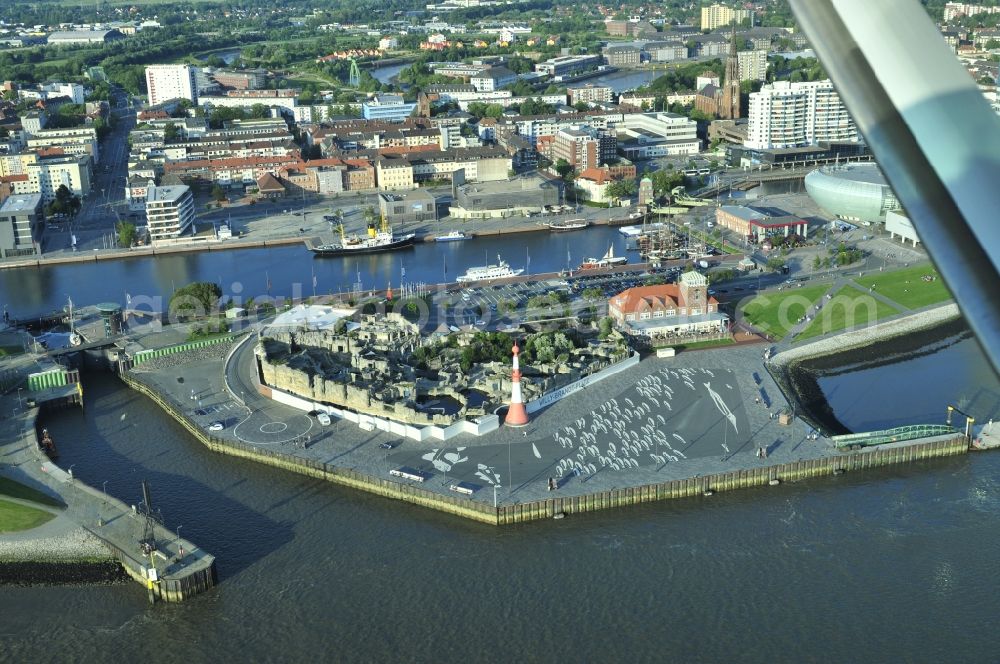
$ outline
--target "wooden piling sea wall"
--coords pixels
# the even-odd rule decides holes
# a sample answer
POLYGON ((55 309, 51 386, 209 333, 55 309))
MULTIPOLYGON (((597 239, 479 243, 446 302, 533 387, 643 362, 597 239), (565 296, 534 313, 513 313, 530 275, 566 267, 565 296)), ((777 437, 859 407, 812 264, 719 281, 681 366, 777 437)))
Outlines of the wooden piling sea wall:
POLYGON ((969 445, 963 435, 959 435, 901 446, 874 448, 826 457, 674 480, 659 483, 601 491, 584 495, 557 497, 497 507, 465 497, 442 495, 412 484, 386 479, 277 451, 211 436, 155 390, 128 373, 119 374, 126 384, 153 400, 212 451, 252 460, 308 476, 492 525, 507 525, 554 517, 558 514, 578 514, 663 500, 699 496, 707 491, 720 492, 768 485, 773 480, 792 482, 844 472, 850 472, 966 453, 969 445))
POLYGON ((898 447, 869 449, 845 454, 682 479, 655 484, 616 489, 579 496, 560 497, 498 508, 497 525, 520 523, 541 518, 549 518, 561 513, 569 515, 669 499, 702 496, 706 491, 721 492, 768 485, 773 479, 782 482, 793 482, 845 472, 865 470, 928 459, 963 454, 969 450, 965 437, 957 433, 952 437, 898 447))

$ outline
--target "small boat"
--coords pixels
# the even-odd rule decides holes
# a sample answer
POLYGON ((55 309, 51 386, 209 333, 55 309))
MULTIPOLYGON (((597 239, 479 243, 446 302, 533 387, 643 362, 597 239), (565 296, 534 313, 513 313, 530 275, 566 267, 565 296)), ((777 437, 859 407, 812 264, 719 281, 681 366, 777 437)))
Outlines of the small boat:
POLYGON ((43 452, 47 455, 50 460, 56 460, 59 456, 54 441, 51 437, 47 429, 42 429, 42 438, 39 444, 39 446, 43 452))
POLYGON ((549 229, 556 232, 578 230, 588 227, 590 222, 581 218, 580 219, 576 219, 548 222, 544 223, 549 229))
POLYGON ((628 261, 627 257, 614 255, 613 245, 610 245, 608 250, 604 256, 600 259, 594 258, 588 258, 580 265, 579 270, 599 269, 626 264, 628 261))
POLYGON ((433 239, 437 242, 443 242, 458 241, 465 240, 469 238, 464 232, 458 231, 452 231, 448 233, 443 235, 437 236, 433 239))
POLYGON ((522 269, 513 270, 508 263, 504 262, 498 254, 498 264, 469 268, 465 274, 457 277, 457 283, 465 283, 498 279, 513 277, 517 276, 525 271, 522 269))

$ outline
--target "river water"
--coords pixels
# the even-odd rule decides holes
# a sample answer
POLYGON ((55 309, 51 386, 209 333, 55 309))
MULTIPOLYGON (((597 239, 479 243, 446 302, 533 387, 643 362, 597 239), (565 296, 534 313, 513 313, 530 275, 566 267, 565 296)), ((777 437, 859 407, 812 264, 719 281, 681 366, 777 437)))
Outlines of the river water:
MULTIPOLYGON (((132 504, 140 499, 140 481, 147 478, 167 524, 218 557, 220 587, 183 605, 149 607, 139 586, 0 588, 0 662, 122 661, 466 661, 570 659, 576 661, 995 661, 1000 638, 987 622, 1000 608, 994 553, 1000 546, 1000 453, 982 453, 910 466, 635 508, 497 529, 209 452, 150 402, 106 374, 86 374, 87 410, 62 412, 46 421, 78 478, 132 504)), ((960 332, 886 362, 852 357, 847 370, 827 374, 818 381, 840 419, 853 428, 888 425, 927 414, 940 420, 949 401, 987 413, 1000 390, 973 340, 960 332)), ((313 260, 299 247, 254 251, 252 270, 247 252, 222 252, 1 273, 4 301, 57 303, 67 289, 80 301, 111 299, 124 287, 165 293, 169 283, 221 276, 259 289, 268 271, 276 287, 305 278, 314 262, 323 284, 351 275, 356 265, 313 260)), ((562 268, 565 245, 595 255, 618 235, 608 228, 578 234, 518 236, 475 243, 427 245, 405 255, 407 270, 432 277, 448 256, 450 271, 481 263, 482 252, 502 251, 514 264, 523 263, 525 245, 539 269, 562 268)), ((397 268, 399 254, 388 254, 363 265, 373 277, 397 268)))
MULTIPOLYGON (((316 258, 301 244, 273 248, 199 252, 120 260, 44 266, 39 268, 0 271, 0 305, 5 305, 14 317, 26 318, 62 307, 70 296, 77 305, 109 301, 125 303, 127 293, 131 298, 142 297, 168 299, 173 290, 194 281, 221 282, 225 296, 256 297, 267 294, 270 279, 270 295, 312 296, 312 275, 316 274, 317 294, 349 292, 359 275, 364 289, 382 289, 405 282, 434 284, 454 280, 470 267, 496 263, 498 254, 514 268, 525 268, 527 273, 554 272, 579 265, 586 257, 601 257, 613 243, 616 255, 626 255, 625 239, 615 228, 596 226, 583 231, 560 233, 541 232, 512 234, 446 243, 419 243, 411 250, 344 258, 316 258)), ((637 254, 631 252, 629 259, 637 261, 637 254)))

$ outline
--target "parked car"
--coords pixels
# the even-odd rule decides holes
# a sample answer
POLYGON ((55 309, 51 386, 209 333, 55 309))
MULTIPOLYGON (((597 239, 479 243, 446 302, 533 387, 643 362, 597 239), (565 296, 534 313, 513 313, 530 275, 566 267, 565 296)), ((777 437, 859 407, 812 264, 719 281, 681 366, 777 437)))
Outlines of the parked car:
POLYGON ((208 429, 213 432, 222 431, 225 427, 224 423, 220 421, 214 421, 209 425, 208 429))
POLYGON ((392 449, 398 445, 398 442, 384 442, 379 445, 380 449, 385 449, 387 450, 392 449))
POLYGON ((321 411, 317 415, 317 419, 321 425, 326 426, 331 425, 331 420, 330 416, 326 413, 321 411))

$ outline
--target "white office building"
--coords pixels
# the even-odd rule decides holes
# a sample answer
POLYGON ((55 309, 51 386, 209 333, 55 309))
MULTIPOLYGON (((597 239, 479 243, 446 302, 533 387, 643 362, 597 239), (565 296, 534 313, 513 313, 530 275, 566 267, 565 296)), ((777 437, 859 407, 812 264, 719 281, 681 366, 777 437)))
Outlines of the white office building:
POLYGON ((145 71, 146 81, 150 105, 157 105, 173 99, 186 99, 196 104, 198 99, 195 68, 187 65, 149 65, 145 71))
POLYGON ((749 95, 749 115, 747 139, 744 146, 753 149, 782 149, 811 146, 823 141, 859 141, 859 135, 855 124, 829 80, 795 83, 782 81, 764 86, 761 91, 749 95))
POLYGON ((700 151, 700 141, 697 135, 697 123, 682 115, 662 112, 660 113, 645 113, 625 114, 620 121, 614 123, 613 127, 618 139, 618 151, 628 159, 646 159, 666 156, 695 155, 700 151))
POLYGON ((146 217, 151 240, 155 242, 176 239, 183 235, 193 224, 195 215, 193 197, 189 187, 185 185, 176 185, 172 186, 148 186, 146 201, 146 217))

